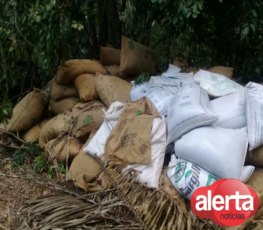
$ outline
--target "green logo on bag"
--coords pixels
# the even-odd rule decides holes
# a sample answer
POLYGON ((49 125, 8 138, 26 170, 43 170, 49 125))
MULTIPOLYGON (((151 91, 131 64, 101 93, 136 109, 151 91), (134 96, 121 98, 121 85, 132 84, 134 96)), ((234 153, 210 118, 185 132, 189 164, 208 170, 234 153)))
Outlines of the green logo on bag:
POLYGON ((174 173, 175 181, 176 182, 180 181, 184 174, 186 169, 186 163, 188 162, 184 161, 181 161, 183 162, 180 162, 176 165, 175 170, 175 175, 174 173))
POLYGON ((208 186, 212 184, 219 179, 219 178, 211 174, 209 174, 208 177, 207 181, 206 186, 208 186))

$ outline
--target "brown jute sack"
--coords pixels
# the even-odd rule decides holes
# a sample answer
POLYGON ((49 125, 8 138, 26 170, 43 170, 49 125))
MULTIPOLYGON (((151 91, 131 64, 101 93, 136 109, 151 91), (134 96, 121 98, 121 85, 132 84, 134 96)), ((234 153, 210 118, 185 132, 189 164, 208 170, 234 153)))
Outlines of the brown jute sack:
POLYGON ((52 99, 49 100, 49 110, 53 112, 55 114, 60 114, 64 112, 73 108, 75 104, 77 104, 79 100, 79 98, 75 97, 68 97, 70 98, 65 98, 58 101, 56 101, 52 99))
POLYGON ((125 74, 130 75, 142 73, 144 72, 155 73, 155 55, 154 51, 149 48, 134 41, 124 36, 122 36, 121 47, 121 55, 120 70, 125 74))
POLYGON ((54 81, 53 81, 51 86, 51 90, 50 95, 52 99, 56 101, 64 98, 73 97, 78 97, 78 92, 74 85, 72 84, 64 85, 58 84, 54 81))
POLYGON ((102 64, 107 65, 120 65, 120 59, 121 51, 118 49, 107 47, 100 47, 100 60, 102 64))
POLYGON ((95 85, 95 75, 93 74, 82 74, 78 76, 77 76, 74 81, 74 85, 75 85, 78 91, 79 97, 81 101, 88 101, 96 99, 98 97, 95 85))
POLYGON ((215 66, 210 68, 209 67, 208 71, 219 74, 223 75, 231 79, 232 79, 233 75, 234 68, 230 67, 220 66, 215 66))
POLYGON ((114 76, 97 74, 99 75, 96 75, 95 80, 96 89, 98 93, 99 97, 104 104, 108 107, 115 101, 119 101, 124 103, 130 101, 130 97, 131 85, 130 83, 124 80, 114 76))
POLYGON ((62 113, 64 114, 60 114, 54 117, 45 124, 41 130, 39 140, 39 144, 41 148, 44 148, 45 143, 52 139, 56 138, 58 136, 63 133, 67 133, 68 132, 71 125, 71 114, 69 113, 62 113))
POLYGON ((76 104, 72 110, 73 123, 72 124, 72 133, 75 137, 79 139, 79 138, 87 140, 87 139, 92 131, 98 129, 102 123, 104 119, 104 112, 106 109, 104 105, 101 102, 97 101, 91 101, 87 103, 80 103, 76 104))
POLYGON ((96 179, 96 177, 100 174, 101 170, 101 168, 97 161, 87 154, 86 154, 81 151, 73 160, 71 164, 70 168, 66 176, 66 179, 72 181, 79 187, 85 190, 86 191, 90 190, 89 189, 88 183, 91 182, 96 179))
POLYGON ((112 155, 124 163, 130 163, 149 164, 151 161, 151 140, 152 122, 154 117, 158 116, 158 113, 152 104, 147 98, 143 98, 143 99, 133 102, 126 104, 124 109, 119 118, 117 125, 113 129, 105 145, 105 155, 106 159, 110 159, 112 155))
POLYGON ((65 62, 63 65, 59 66, 58 70, 56 74, 56 82, 60 84, 66 84, 74 80, 78 75, 86 73, 94 74, 97 72, 102 74, 106 74, 106 71, 101 64, 97 61, 86 59, 73 59, 65 62))
POLYGON ((38 123, 31 128, 23 134, 22 138, 24 141, 33 143, 34 142, 38 142, 40 134, 42 128, 48 121, 48 119, 46 119, 38 123))
POLYGON ((119 77, 124 78, 125 78, 124 74, 120 71, 120 66, 114 65, 110 65, 108 66, 104 66, 104 67, 108 73, 110 75, 119 77))
POLYGON ((47 156, 50 160, 54 160, 54 159, 59 163, 65 163, 69 160, 70 161, 80 152, 81 146, 80 142, 75 138, 73 137, 66 136, 61 139, 60 138, 49 140, 45 145, 45 152, 47 156))
POLYGON ((247 154, 247 158, 246 161, 251 164, 253 165, 260 166, 262 167, 263 165, 263 145, 261 145, 261 146, 253 150, 247 154))
POLYGON ((14 108, 13 111, 12 116, 7 126, 7 131, 12 132, 20 131, 24 131, 29 129, 38 122, 42 118, 46 105, 46 99, 43 93, 37 90, 34 90, 26 95, 14 108))

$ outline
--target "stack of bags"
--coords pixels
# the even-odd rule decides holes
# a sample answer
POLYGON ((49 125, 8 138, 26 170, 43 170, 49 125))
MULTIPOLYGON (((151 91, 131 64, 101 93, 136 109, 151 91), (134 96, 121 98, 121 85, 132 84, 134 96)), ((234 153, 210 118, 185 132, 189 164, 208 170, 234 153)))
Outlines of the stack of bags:
MULTIPOLYGON (((182 73, 178 66, 171 65, 162 75, 152 76, 148 82, 138 85, 125 79, 131 76, 135 76, 143 72, 156 73, 155 59, 154 52, 148 48, 123 36, 121 51, 108 47, 101 47, 101 56, 100 61, 83 59, 76 59, 67 61, 59 67, 55 76, 46 90, 35 90, 27 94, 14 108, 12 117, 7 126, 7 131, 20 133, 25 141, 36 142, 43 148, 48 159, 67 164, 69 168, 67 178, 86 191, 91 189, 91 182, 99 181, 102 187, 110 187, 110 183, 104 177, 100 166, 93 157, 102 158, 109 162, 113 159, 119 164, 124 166, 121 173, 136 172, 137 180, 147 186, 153 188, 160 188, 160 180, 165 158, 172 146, 172 154, 167 172, 167 176, 177 191, 188 199, 198 187, 209 185, 220 178, 234 178, 247 182, 262 194, 260 183, 255 183, 263 174, 262 170, 254 167, 263 167, 263 129, 262 110, 263 86, 255 83, 249 83, 245 87, 231 80, 233 69, 228 67, 216 67, 206 70, 200 70, 194 73, 182 73)), ((168 185, 170 192, 174 194, 168 185)))
MULTIPOLYGON (((126 78, 136 76, 140 73, 146 71, 150 73, 155 73, 155 59, 154 52, 148 48, 134 41, 123 36, 121 51, 110 47, 101 47, 100 60, 78 59, 68 60, 58 67, 57 73, 44 90, 34 90, 23 97, 14 108, 12 116, 7 125, 6 131, 17 133, 27 142, 36 142, 44 151, 48 160, 54 160, 60 163, 67 164, 70 168, 67 178, 75 181, 77 185, 87 190, 86 184, 97 176, 100 168, 96 162, 83 151, 83 147, 85 143, 90 141, 104 121, 107 109, 116 101, 124 104, 130 101, 130 96, 131 84, 126 78)), ((145 111, 149 118, 157 116, 153 109, 152 115, 147 109, 145 111)), ((149 157, 151 153, 148 145, 148 164, 150 161, 149 157)), ((151 132, 152 119, 148 131, 151 132)), ((139 113, 143 112, 143 109, 139 113)))
POLYGON ((148 97, 153 103, 159 112, 166 118, 167 130, 167 146, 172 146, 172 155, 168 169, 167 174, 171 182, 178 192, 189 199, 195 190, 200 187, 210 185, 217 180, 221 178, 231 178, 238 179, 251 185, 262 197, 262 185, 259 183, 254 183, 262 174, 262 169, 258 168, 254 166, 262 167, 263 147, 263 137, 262 132, 263 128, 262 107, 263 86, 259 84, 250 82, 245 87, 231 80, 233 69, 226 67, 215 67, 208 70, 200 70, 194 74, 192 73, 180 73, 180 68, 170 65, 167 71, 160 76, 152 76, 149 82, 139 85, 133 84, 131 92, 131 99, 136 100, 142 97, 148 97))

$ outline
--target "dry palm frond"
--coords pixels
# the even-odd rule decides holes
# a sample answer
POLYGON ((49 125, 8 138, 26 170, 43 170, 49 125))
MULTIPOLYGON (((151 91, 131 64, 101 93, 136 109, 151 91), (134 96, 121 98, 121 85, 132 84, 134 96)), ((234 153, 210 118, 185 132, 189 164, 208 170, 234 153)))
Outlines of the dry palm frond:
POLYGON ((182 230, 187 229, 221 229, 210 221, 197 218, 192 212, 188 202, 180 197, 176 199, 171 198, 168 194, 161 190, 151 189, 141 184, 136 181, 136 173, 132 170, 122 173, 123 165, 116 164, 117 163, 113 161, 103 164, 104 172, 108 177, 109 181, 113 184, 114 189, 106 190, 94 193, 90 193, 80 196, 67 195, 63 194, 46 197, 30 202, 22 211, 27 214, 25 224, 36 229, 50 229, 54 228, 71 229, 159 229, 177 229, 182 230))
POLYGON ((105 164, 106 172, 121 195, 123 199, 127 201, 132 208, 137 217, 141 219, 147 228, 152 229, 215 229, 221 229, 210 221, 197 218, 192 212, 188 202, 186 202, 183 198, 179 197, 176 199, 171 198, 168 194, 161 190, 151 189, 141 184, 136 181, 136 174, 132 170, 124 174, 122 173, 123 165, 117 165, 114 160, 105 164))
MULTIPOLYGON (((79 197, 81 196, 76 197, 64 194, 60 194, 42 198, 30 202, 23 210, 24 213, 27 213, 26 220, 28 226, 32 226, 36 229, 52 229, 58 227, 64 229, 92 229, 90 228, 99 229, 111 229, 109 228, 120 229, 129 226, 129 229, 142 229, 138 223, 138 221, 134 216, 125 203, 117 196, 116 191, 111 190, 108 192, 103 191, 79 197)), ((25 223, 24 225, 21 229, 25 228, 25 223)))

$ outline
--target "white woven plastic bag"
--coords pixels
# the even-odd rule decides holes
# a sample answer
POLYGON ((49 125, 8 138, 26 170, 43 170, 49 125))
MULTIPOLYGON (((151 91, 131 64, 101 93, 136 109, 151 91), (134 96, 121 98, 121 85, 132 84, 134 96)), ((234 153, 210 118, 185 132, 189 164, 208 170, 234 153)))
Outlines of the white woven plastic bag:
POLYGON ((247 122, 246 119, 246 105, 245 90, 246 89, 242 88, 236 93, 220 97, 210 101, 211 103, 211 107, 213 111, 217 116, 219 118, 212 125, 225 128, 229 128, 233 129, 245 127, 247 122))
POLYGON ((113 102, 107 111, 105 115, 104 121, 96 133, 90 141, 89 143, 84 145, 83 150, 85 152, 90 154, 94 156, 101 157, 104 153, 104 149, 107 139, 111 132, 111 131, 116 125, 118 121, 119 117, 122 112, 124 108, 124 104, 121 102, 113 102))
POLYGON ((217 118, 214 112, 212 112, 208 95, 200 86, 194 83, 195 84, 189 84, 181 88, 173 98, 168 106, 167 117, 166 122, 167 120, 168 134, 168 143, 176 141, 179 138, 184 134, 193 129, 198 127, 212 124, 217 118))
POLYGON ((176 142, 174 147, 175 153, 178 157, 185 160, 190 161, 196 164, 215 175, 221 178, 233 178, 240 179, 242 175, 243 168, 247 151, 248 141, 247 137, 246 128, 238 129, 228 129, 217 127, 203 127, 192 130, 183 136, 176 142))
MULTIPOLYGON (((151 135, 151 162, 149 165, 135 164, 129 165, 124 169, 124 173, 128 169, 132 168, 138 171, 138 175, 137 180, 149 187, 159 188, 159 180, 161 173, 165 154, 166 142, 166 126, 164 117, 158 117, 153 119, 151 135)), ((104 150, 106 142, 112 130, 116 125, 118 121, 119 117, 123 110, 126 105, 120 102, 114 102, 110 107, 106 113, 104 121, 99 129, 88 144, 84 146, 83 151, 90 154, 94 156, 101 157, 104 155, 104 150)))
POLYGON ((246 110, 248 138, 249 144, 249 149, 250 151, 258 147, 263 144, 263 86, 257 83, 249 82, 246 86, 246 110))
POLYGON ((189 199, 191 198, 191 196, 196 189, 200 187, 212 185, 216 180, 220 179, 218 177, 208 172, 199 166, 188 161, 176 158, 174 154, 172 157, 168 167, 167 175, 173 185, 177 190, 177 191, 185 197, 189 199))
POLYGON ((239 84, 222 75, 203 70, 199 70, 194 76, 195 81, 199 83, 202 88, 206 90, 208 94, 214 97, 218 97, 226 95, 237 92, 242 86, 239 84))

